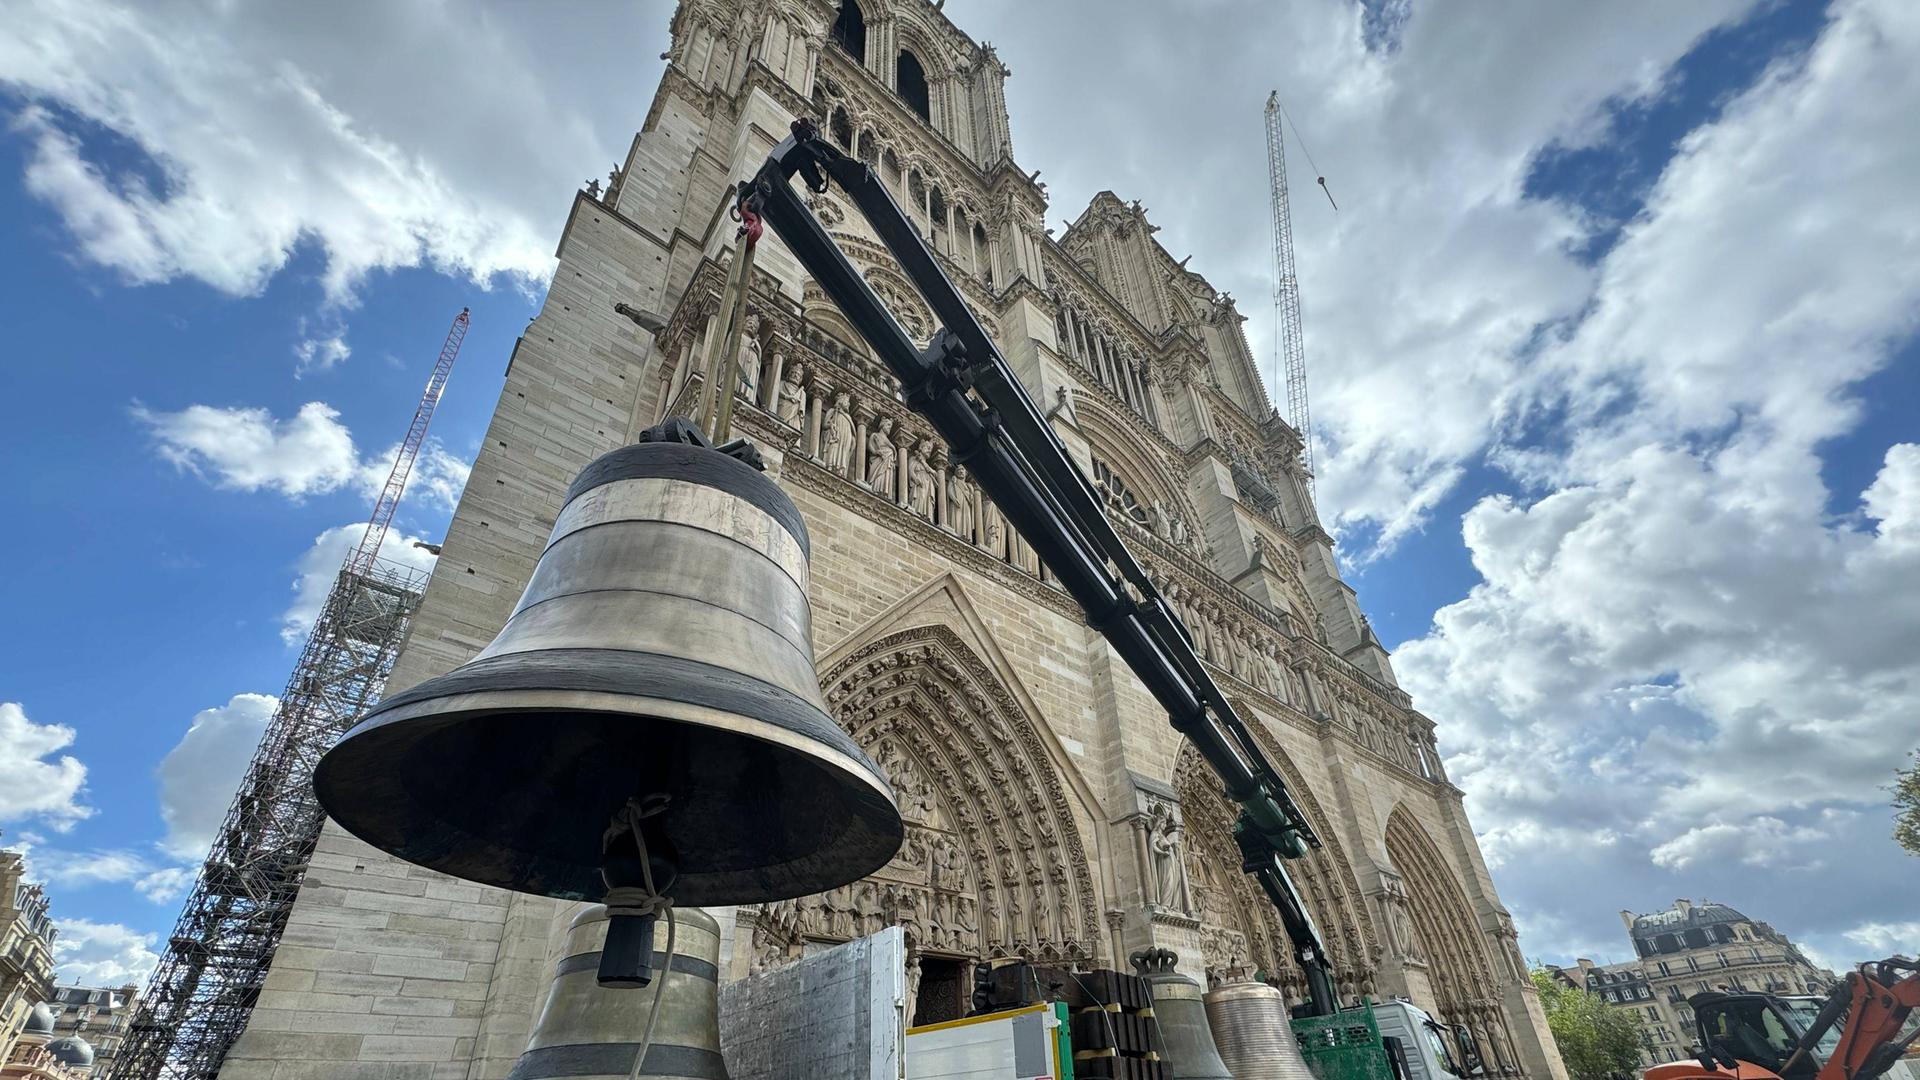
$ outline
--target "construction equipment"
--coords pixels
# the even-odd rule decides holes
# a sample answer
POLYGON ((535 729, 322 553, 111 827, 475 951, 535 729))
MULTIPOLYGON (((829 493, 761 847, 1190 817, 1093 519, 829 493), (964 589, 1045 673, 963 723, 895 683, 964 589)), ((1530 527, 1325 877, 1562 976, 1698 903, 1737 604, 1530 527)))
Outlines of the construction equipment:
MULTIPOLYGON (((1274 905, 1306 985, 1306 1000, 1297 1011, 1307 1017, 1340 1014, 1326 948, 1284 864, 1319 846, 1320 840, 1243 721, 1195 652, 1192 637, 1162 598, 1154 581, 1120 538, 1092 487, 914 228, 872 169, 829 146, 810 120, 800 119, 743 192, 739 212, 750 224, 764 218, 899 381, 904 402, 924 416, 1062 586, 1212 768, 1240 809, 1234 829, 1244 866, 1274 905), (918 349, 877 295, 828 235, 791 182, 796 175, 816 194, 838 182, 942 323, 925 350, 918 349)), ((1372 1052, 1384 1063, 1385 1045, 1376 1041, 1372 1052)))
POLYGON ((1871 1080, 1883 1074, 1919 1039, 1920 963, 1898 957, 1862 965, 1833 987, 1826 999, 1783 997, 1761 992, 1705 991, 1687 999, 1694 1014, 1702 1056, 1647 1069, 1644 1080, 1871 1080))
MULTIPOLYGON (((1278 358, 1276 378, 1283 373, 1289 421, 1301 438, 1301 463, 1311 493, 1314 473, 1312 429, 1308 395, 1300 297, 1293 245, 1289 189, 1284 147, 1284 109, 1275 90, 1271 93, 1264 109, 1269 170, 1274 268, 1275 351, 1278 358)), ((1323 175, 1316 181, 1333 203, 1323 175)))
POLYGON ((904 402, 927 419, 1024 540, 1168 714, 1175 729, 1190 739, 1241 809, 1234 830, 1246 869, 1274 904, 1308 988, 1304 1011, 1318 1016, 1338 1011, 1330 965, 1318 931, 1283 863, 1319 846, 1320 840, 1235 709, 1196 654, 1191 637, 1106 516, 1100 499, 909 220, 871 168, 831 147, 811 120, 799 119, 740 196, 739 212, 750 225, 764 218, 898 380, 904 402), (797 175, 817 194, 837 181, 942 323, 924 352, 916 347, 884 303, 830 237, 790 182, 797 175))
POLYGON ((114 1080, 213 1080, 249 1018, 282 935, 324 819, 310 782, 316 760, 380 696, 425 585, 425 574, 377 558, 467 329, 470 315, 464 308, 453 322, 365 531, 336 578, 147 988, 111 1074, 114 1080))

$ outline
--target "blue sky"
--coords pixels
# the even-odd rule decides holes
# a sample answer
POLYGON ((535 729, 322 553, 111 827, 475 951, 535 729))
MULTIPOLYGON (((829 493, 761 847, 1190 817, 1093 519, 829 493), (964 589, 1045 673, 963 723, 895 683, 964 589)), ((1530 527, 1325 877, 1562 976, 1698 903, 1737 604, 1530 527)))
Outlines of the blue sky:
MULTIPOLYGON (((1890 844, 1884 784, 1920 725, 1920 449, 1920 351, 1920 224, 1907 189, 1919 163, 1906 124, 1920 100, 1920 27, 1900 3, 1537 4, 1498 14, 1389 4, 1389 19, 1339 0, 1127 7, 953 0, 945 11, 1009 63, 1016 156, 1049 184, 1057 224, 1103 187, 1145 202, 1168 248, 1239 298, 1256 355, 1271 352, 1261 102, 1277 85, 1342 203, 1295 211, 1322 471, 1321 504, 1364 605, 1442 741, 1530 957, 1624 956, 1615 910, 1709 896, 1770 920, 1838 964, 1920 946, 1913 862, 1890 844)), ((298 653, 299 583, 324 582, 365 513, 453 314, 470 304, 474 325, 434 423, 424 474, 400 509, 399 533, 436 540, 489 417, 512 340, 536 309, 570 193, 623 154, 657 80, 668 12, 663 5, 577 5, 560 18, 516 5, 348 5, 326 16, 176 0, 146 5, 0 0, 0 19, 29 30, 0 45, 0 286, 11 357, 0 371, 6 616, 1 623, 0 827, 52 881, 72 978, 136 978, 175 916, 182 880, 270 702, 298 653)))

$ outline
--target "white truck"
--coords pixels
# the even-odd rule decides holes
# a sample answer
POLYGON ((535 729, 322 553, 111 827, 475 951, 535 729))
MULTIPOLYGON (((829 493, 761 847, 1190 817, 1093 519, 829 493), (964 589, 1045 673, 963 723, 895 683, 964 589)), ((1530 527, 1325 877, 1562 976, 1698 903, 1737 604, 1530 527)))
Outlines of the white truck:
POLYGON ((1372 1007, 1381 1037, 1385 1041, 1396 1071, 1406 1080, 1465 1080, 1484 1071, 1469 1035, 1460 1029, 1439 1023, 1409 1000, 1396 999, 1373 1003, 1372 1007))

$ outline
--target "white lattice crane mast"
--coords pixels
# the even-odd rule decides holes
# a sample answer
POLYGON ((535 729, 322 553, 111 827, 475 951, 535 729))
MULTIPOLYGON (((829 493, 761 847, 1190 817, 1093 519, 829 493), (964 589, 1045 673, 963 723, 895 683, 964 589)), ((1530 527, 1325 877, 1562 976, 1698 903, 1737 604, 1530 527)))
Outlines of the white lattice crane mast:
POLYGON ((1300 299, 1293 246, 1288 183, 1284 151, 1283 110, 1275 91, 1271 93, 1264 109, 1269 170, 1274 258, 1274 299, 1276 334, 1277 375, 1284 374, 1288 419, 1302 440, 1301 462, 1311 491, 1313 483, 1313 448, 1300 299))

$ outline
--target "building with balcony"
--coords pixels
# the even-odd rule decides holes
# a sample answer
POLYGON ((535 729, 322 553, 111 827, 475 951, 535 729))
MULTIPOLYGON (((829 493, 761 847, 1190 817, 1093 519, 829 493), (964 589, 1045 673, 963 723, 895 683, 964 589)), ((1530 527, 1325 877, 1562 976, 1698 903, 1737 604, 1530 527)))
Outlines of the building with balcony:
POLYGON ((52 988, 54 927, 48 915, 48 900, 41 884, 27 882, 24 858, 18 851, 0 850, 0 1062, 9 1061, 15 1042, 26 1025, 35 1006, 46 998, 52 988))

